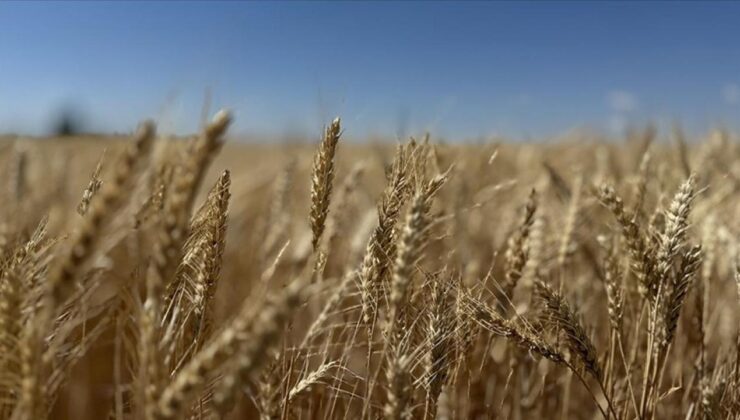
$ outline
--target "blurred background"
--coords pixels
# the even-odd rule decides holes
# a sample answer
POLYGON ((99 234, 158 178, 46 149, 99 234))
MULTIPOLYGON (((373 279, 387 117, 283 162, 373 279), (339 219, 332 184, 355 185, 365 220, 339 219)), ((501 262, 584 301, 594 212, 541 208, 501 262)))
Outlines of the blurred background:
POLYGON ((736 130, 740 107, 740 3, 675 3, 659 2, 619 3, 551 2, 543 3, 423 2, 279 3, 226 2, 96 3, 0 2, 0 132, 38 136, 82 132, 106 133, 129 132, 142 118, 155 117, 162 131, 173 134, 191 133, 200 126, 205 108, 230 107, 237 115, 234 133, 248 142, 317 135, 333 115, 342 115, 348 139, 395 138, 426 131, 444 138, 466 140, 504 136, 515 139, 551 139, 578 129, 619 136, 629 127, 654 123, 659 129, 679 122, 690 135, 718 126, 736 130))

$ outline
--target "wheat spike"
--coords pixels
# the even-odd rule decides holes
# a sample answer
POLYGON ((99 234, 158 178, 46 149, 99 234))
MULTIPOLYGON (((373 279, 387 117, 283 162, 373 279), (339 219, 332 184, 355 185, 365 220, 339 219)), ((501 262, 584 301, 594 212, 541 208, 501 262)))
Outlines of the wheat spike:
POLYGON ((331 195, 332 191, 334 174, 334 158, 336 151, 336 147, 341 135, 340 119, 336 117, 326 129, 318 151, 314 159, 312 175, 310 220, 313 235, 312 242, 314 249, 317 249, 321 238, 325 229, 326 218, 328 214, 331 195))

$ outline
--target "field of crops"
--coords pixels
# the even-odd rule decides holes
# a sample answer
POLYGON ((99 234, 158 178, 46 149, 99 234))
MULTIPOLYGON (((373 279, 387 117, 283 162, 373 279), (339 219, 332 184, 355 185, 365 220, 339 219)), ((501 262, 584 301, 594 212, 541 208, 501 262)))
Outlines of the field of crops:
POLYGON ((618 141, 575 138, 549 143, 499 141, 479 144, 441 143, 432 136, 374 145, 345 141, 341 120, 328 121, 322 138, 298 145, 228 143, 229 113, 219 111, 199 135, 177 139, 158 136, 153 123, 144 123, 129 138, 4 139, 0 148, 0 213, 0 419, 207 419, 229 418, 298 419, 740 419, 740 273, 740 144, 731 133, 716 131, 695 140, 641 129, 618 141))

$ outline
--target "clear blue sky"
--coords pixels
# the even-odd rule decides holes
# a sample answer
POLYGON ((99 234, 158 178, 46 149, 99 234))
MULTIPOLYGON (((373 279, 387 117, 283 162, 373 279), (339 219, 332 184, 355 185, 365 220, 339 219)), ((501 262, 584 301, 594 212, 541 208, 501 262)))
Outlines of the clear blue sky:
POLYGON ((393 134, 426 130, 453 138, 497 134, 520 136, 556 134, 574 126, 587 125, 608 131, 617 130, 630 122, 678 120, 691 129, 701 130, 719 122, 733 127, 740 114, 740 3, 418 3, 214 3, 0 3, 0 131, 39 133, 47 129, 50 115, 69 102, 85 113, 92 129, 108 131, 129 131, 142 117, 157 117, 165 130, 187 132, 197 128, 206 87, 213 92, 213 105, 231 107, 238 116, 237 132, 266 134, 315 133, 332 115, 342 115, 348 133, 359 138, 368 133, 393 134))

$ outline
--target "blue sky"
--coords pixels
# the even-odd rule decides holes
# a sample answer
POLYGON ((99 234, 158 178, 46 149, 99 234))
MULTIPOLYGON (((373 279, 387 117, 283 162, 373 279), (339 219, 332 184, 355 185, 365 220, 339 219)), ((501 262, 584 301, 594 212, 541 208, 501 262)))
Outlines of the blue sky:
POLYGON ((461 138, 501 134, 520 137, 552 135, 583 125, 614 132, 631 123, 679 121, 691 130, 704 130, 718 123, 734 127, 740 113, 740 3, 460 3, 355 3, 215 3, 23 3, 0 2, 0 132, 44 133, 53 114, 67 103, 83 111, 92 130, 128 131, 142 118, 155 117, 164 131, 185 132, 197 129, 205 91, 210 88, 214 106, 228 106, 237 113, 237 132, 278 135, 319 133, 321 125, 335 115, 341 115, 348 134, 358 138, 372 133, 391 135, 429 130, 438 135, 461 138))

